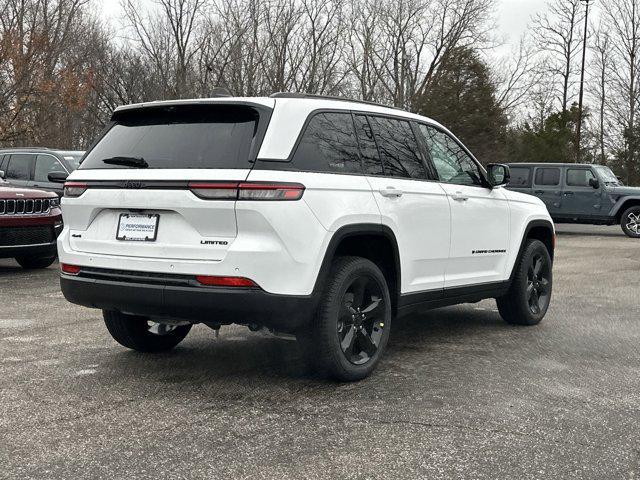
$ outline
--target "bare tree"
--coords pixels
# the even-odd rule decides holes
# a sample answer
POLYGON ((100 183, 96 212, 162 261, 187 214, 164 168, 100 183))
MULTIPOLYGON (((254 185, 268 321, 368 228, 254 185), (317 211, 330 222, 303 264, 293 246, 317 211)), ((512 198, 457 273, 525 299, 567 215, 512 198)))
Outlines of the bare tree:
POLYGON ((345 77, 343 66, 344 38, 346 32, 344 0, 301 0, 301 6, 304 24, 302 36, 304 40, 300 51, 302 55, 299 74, 295 82, 296 90, 312 93, 325 94, 335 94, 345 77))
POLYGON ((90 73, 83 55, 77 53, 88 44, 81 44, 77 41, 85 28, 90 28, 83 14, 88 0, 1 0, 0 5, 0 107, 0 143, 23 144, 29 142, 55 142, 65 145, 71 144, 69 124, 62 126, 63 122, 73 123, 84 107, 89 90, 90 73))
POLYGON ((547 13, 535 17, 533 25, 533 31, 538 47, 545 58, 544 63, 548 74, 559 80, 558 90, 562 112, 564 113, 568 110, 573 87, 575 81, 574 77, 578 68, 576 62, 582 43, 582 34, 581 25, 584 18, 580 0, 553 0, 547 13))
POLYGON ((595 129, 598 142, 598 148, 599 162, 606 164, 607 160, 607 142, 605 141, 608 130, 607 125, 609 93, 609 83, 614 65, 612 55, 611 57, 612 43, 611 38, 606 27, 601 23, 596 29, 592 36, 595 40, 591 48, 592 54, 592 60, 590 64, 591 80, 588 87, 588 91, 597 104, 597 117, 595 129))
POLYGON ((148 13, 141 10, 139 3, 135 0, 122 0, 122 5, 130 28, 137 43, 153 63, 162 83, 162 98, 169 98, 193 95, 192 83, 189 77, 196 59, 203 46, 202 36, 198 35, 207 3, 207 0, 155 0, 156 9, 148 13))
POLYGON ((482 46, 488 37, 488 21, 494 0, 383 0, 379 2, 362 0, 351 10, 354 17, 351 22, 353 26, 351 37, 355 44, 351 49, 350 64, 364 96, 376 95, 378 100, 387 101, 396 106, 410 109, 415 107, 421 96, 425 94, 443 58, 454 48, 465 46, 482 46))
POLYGON ((537 60, 537 51, 527 36, 523 35, 518 44, 510 53, 496 61, 493 66, 494 82, 498 89, 497 103, 509 114, 513 115, 529 100, 534 89, 540 83, 542 75, 537 60))
POLYGON ((608 6, 604 14, 605 27, 610 36, 611 50, 616 67, 612 71, 610 86, 617 105, 615 112, 615 120, 623 131, 622 140, 619 150, 624 151, 624 167, 627 183, 634 181, 638 178, 638 155, 640 148, 637 120, 637 115, 640 97, 640 0, 618 0, 608 6))

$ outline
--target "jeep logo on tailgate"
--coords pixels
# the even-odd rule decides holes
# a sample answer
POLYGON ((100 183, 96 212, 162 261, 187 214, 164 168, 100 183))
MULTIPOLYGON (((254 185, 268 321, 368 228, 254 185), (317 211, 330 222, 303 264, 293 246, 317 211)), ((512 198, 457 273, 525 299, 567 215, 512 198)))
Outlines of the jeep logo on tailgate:
POLYGON ((123 187, 126 189, 140 189, 144 187, 145 186, 143 182, 139 181, 134 181, 130 180, 125 182, 123 187))

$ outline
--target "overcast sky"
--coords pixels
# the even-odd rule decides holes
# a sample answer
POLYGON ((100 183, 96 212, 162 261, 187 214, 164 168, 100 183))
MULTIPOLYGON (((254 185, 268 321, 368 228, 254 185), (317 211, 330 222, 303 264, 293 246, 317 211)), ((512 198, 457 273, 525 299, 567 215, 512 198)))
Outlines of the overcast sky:
MULTIPOLYGON (((546 1, 542 0, 498 0, 498 8, 497 15, 498 25, 501 33, 509 43, 515 43, 519 38, 524 30, 525 30, 531 16, 546 9, 546 1)), ((116 20, 121 17, 120 0, 103 0, 103 13, 110 18, 116 20)))

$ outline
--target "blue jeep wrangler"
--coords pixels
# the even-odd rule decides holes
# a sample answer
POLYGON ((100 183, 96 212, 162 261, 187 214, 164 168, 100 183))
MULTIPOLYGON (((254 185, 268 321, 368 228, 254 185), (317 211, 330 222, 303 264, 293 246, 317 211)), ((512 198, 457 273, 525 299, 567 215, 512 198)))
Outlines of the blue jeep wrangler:
POLYGON ((558 223, 575 223, 605 225, 620 224, 624 233, 631 238, 640 238, 640 187, 625 187, 608 167, 599 165, 579 164, 527 163, 509 163, 511 178, 507 188, 512 190, 537 196, 544 201, 554 221, 558 223))

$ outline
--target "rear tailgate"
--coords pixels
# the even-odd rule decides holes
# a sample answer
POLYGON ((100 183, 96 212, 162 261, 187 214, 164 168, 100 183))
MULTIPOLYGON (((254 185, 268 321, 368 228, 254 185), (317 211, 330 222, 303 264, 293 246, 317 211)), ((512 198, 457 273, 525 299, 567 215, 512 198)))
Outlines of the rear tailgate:
POLYGON ((64 220, 69 229, 71 249, 79 252, 134 257, 221 261, 237 234, 235 199, 209 200, 199 198, 188 187, 195 182, 240 182, 247 178, 261 142, 271 110, 263 105, 233 105, 218 103, 202 105, 157 106, 116 112, 110 129, 69 179, 69 184, 78 186, 79 197, 64 197, 64 220), (134 239, 123 234, 123 222, 129 224, 142 214, 156 222, 154 234, 146 240, 134 239), (139 168, 142 158, 147 167, 139 168))

